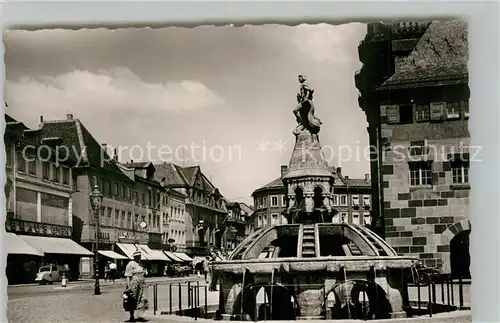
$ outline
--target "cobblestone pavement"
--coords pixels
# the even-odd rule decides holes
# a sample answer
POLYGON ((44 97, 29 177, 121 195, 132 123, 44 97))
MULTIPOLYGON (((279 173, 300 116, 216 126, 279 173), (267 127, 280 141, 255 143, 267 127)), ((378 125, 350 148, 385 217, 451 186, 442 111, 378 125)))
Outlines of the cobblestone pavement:
MULTIPOLYGON (((124 289, 124 284, 117 284, 113 286, 103 286, 101 295, 95 296, 92 289, 84 289, 69 286, 65 288, 56 286, 50 287, 58 293, 47 293, 43 295, 34 295, 27 297, 9 297, 7 308, 8 323, 43 323, 47 322, 54 323, 79 323, 94 322, 99 323, 124 322, 128 317, 122 307, 121 295, 124 289)), ((169 283, 158 283, 158 310, 168 312, 170 308, 169 293, 169 283)), ((165 317, 157 320, 153 314, 153 291, 151 286, 148 290, 150 306, 147 316, 151 322, 165 322, 165 317)), ((172 304, 173 310, 179 310, 179 292, 178 283, 173 283, 172 288, 172 304)), ((187 285, 182 283, 181 288, 182 308, 187 308, 187 285)), ((215 304, 218 300, 218 292, 207 292, 207 304, 215 304)), ((200 304, 204 305, 205 299, 204 284, 200 284, 200 304)))

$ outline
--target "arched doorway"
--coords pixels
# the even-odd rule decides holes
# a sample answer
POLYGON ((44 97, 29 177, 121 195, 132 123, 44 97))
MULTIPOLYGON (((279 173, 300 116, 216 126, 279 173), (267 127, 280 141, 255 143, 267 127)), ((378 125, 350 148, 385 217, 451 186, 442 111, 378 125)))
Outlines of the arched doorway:
POLYGON ((454 238, 450 242, 450 259, 451 273, 453 277, 470 278, 470 253, 469 249, 470 241, 470 230, 465 230, 456 234, 454 238))

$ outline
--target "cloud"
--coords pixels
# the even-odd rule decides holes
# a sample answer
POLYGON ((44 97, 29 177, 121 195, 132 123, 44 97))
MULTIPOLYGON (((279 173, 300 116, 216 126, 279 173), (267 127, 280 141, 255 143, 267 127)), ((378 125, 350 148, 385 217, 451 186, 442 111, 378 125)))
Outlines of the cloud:
POLYGON ((358 61, 358 57, 352 55, 348 50, 351 46, 350 42, 354 41, 358 42, 366 32, 366 24, 354 23, 339 25, 331 25, 322 23, 314 25, 304 24, 294 27, 295 37, 292 38, 292 44, 305 55, 309 56, 318 63, 346 63, 354 60, 358 61))
POLYGON ((125 112, 134 110, 145 111, 180 112, 185 111, 204 110, 218 107, 224 104, 224 99, 201 83, 191 80, 186 80, 178 82, 150 83, 144 81, 127 68, 115 68, 107 70, 100 70, 95 73, 79 70, 55 76, 22 77, 17 81, 6 81, 6 98, 9 105, 17 110, 32 111, 36 109, 48 114, 56 113, 60 117, 61 111, 80 111, 84 109, 94 111, 102 109, 112 111, 121 110, 125 112))

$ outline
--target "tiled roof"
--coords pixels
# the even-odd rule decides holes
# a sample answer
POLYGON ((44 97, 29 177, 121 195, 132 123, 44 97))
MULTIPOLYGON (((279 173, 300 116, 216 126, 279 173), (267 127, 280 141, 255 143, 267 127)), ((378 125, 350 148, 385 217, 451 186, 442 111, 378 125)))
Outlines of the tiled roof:
POLYGON ((199 166, 192 166, 188 167, 180 167, 180 169, 182 173, 187 180, 190 186, 193 186, 194 184, 196 179, 196 175, 199 170, 199 166))
POLYGON ((426 84, 440 82, 465 82, 468 78, 468 71, 467 67, 468 57, 468 40, 467 23, 454 20, 448 21, 433 21, 430 25, 413 50, 400 66, 393 76, 383 83, 379 89, 381 90, 408 85, 426 84))
POLYGON ((99 142, 95 139, 85 126, 77 119, 69 120, 44 121, 41 126, 41 132, 43 137, 58 137, 62 139, 62 145, 68 148, 71 157, 82 162, 77 166, 89 166, 95 168, 103 168, 104 170, 112 172, 121 177, 128 178, 115 163, 116 163, 106 152, 102 151, 102 147, 99 142), (101 160, 101 156, 103 156, 105 160, 101 160))
POLYGON ((365 179, 361 179, 347 178, 345 180, 350 187, 371 187, 371 181, 366 182, 365 179))
POLYGON ((172 163, 168 163, 164 163, 156 165, 154 164, 156 171, 154 176, 156 180, 160 182, 164 179, 165 181, 165 185, 169 186, 184 187, 189 187, 189 182, 185 177, 181 167, 172 163))
POLYGON ((243 210, 246 214, 251 215, 254 211, 253 207, 249 206, 245 203, 243 202, 239 202, 241 210, 243 210))
POLYGON ((281 177, 278 178, 259 188, 255 190, 252 194, 252 196, 256 193, 267 190, 274 189, 283 189, 284 187, 284 185, 281 177))
POLYGON ((152 163, 150 162, 127 162, 129 163, 124 163, 124 167, 125 166, 129 168, 146 168, 152 163))

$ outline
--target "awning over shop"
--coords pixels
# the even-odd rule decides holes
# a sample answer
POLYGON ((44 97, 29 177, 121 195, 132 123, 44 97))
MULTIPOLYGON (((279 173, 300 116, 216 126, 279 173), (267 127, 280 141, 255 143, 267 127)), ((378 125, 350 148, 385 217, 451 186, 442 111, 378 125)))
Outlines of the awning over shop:
POLYGON ((164 251, 164 252, 167 256, 169 258, 173 261, 178 262, 183 262, 185 261, 175 255, 173 252, 168 251, 164 251))
POLYGON ((141 251, 145 259, 145 260, 156 261, 164 261, 168 262, 171 260, 160 250, 155 250, 151 249, 146 245, 137 245, 141 251))
POLYGON ((67 238, 59 238, 53 237, 37 236, 19 235, 20 239, 21 238, 29 244, 45 254, 64 254, 69 255, 90 256, 95 255, 90 251, 81 246, 72 240, 67 238))
POLYGON ((102 255, 111 259, 120 260, 124 260, 128 259, 128 258, 117 253, 113 251, 109 250, 99 250, 98 253, 102 255))
POLYGON ((6 240, 7 252, 8 254, 31 255, 43 257, 44 254, 32 246, 24 240, 17 235, 8 231, 6 234, 6 240))
POLYGON ((137 248, 134 244, 116 243, 116 245, 129 259, 133 259, 133 254, 137 249, 137 248))
POLYGON ((186 254, 185 253, 177 252, 173 254, 175 255, 175 256, 186 262, 193 262, 193 259, 186 254))

